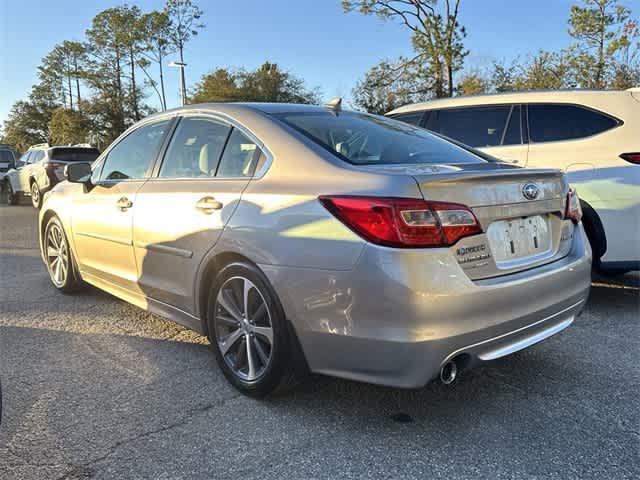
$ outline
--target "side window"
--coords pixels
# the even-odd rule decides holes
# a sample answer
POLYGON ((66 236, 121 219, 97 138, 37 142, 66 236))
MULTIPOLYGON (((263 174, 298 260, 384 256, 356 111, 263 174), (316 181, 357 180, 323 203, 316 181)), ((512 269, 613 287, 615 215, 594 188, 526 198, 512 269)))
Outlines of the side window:
POLYGON ((29 157, 31 154, 31 152, 26 152, 20 157, 16 165, 16 167, 21 167, 29 163, 29 157))
POLYGON ((505 131, 503 140, 501 145, 517 145, 522 143, 521 122, 521 108, 519 104, 513 107, 510 118, 509 117, 509 122, 505 131))
POLYGON ((159 174, 160 178, 187 178, 210 177, 214 176, 226 141, 232 126, 212 119, 186 117, 181 120, 173 136, 169 147, 165 155, 159 174))
POLYGON ((253 169, 256 159, 260 152, 256 144, 248 138, 238 129, 234 128, 230 136, 226 146, 216 174, 217 177, 249 177, 253 175, 253 169))
POLYGON ((597 134, 617 126, 618 121, 604 114, 585 108, 573 105, 531 104, 528 108, 529 127, 530 141, 535 142, 544 142, 568 140, 582 138, 597 134))
POLYGON ((110 150, 104 164, 100 178, 101 181, 112 180, 140 179, 144 177, 155 157, 159 148, 170 121, 166 120, 139 128, 129 134, 110 150))
POLYGON ((499 106, 456 108, 433 111, 429 119, 428 129, 452 138, 472 147, 484 147, 497 146, 501 144, 503 133, 505 129, 511 106, 507 105, 499 106))
POLYGON ((37 150, 32 152, 29 158, 29 163, 33 164, 38 162, 44 158, 44 151, 40 150, 37 150))
POLYGON ((424 112, 412 112, 410 113, 395 115, 391 118, 416 126, 421 126, 421 122, 424 115, 424 112))

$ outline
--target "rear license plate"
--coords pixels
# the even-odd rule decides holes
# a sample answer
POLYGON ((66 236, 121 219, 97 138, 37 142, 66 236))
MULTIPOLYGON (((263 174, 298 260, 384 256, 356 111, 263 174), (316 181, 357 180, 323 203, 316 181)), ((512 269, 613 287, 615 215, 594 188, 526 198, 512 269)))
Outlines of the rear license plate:
POLYGON ((519 260, 549 252, 551 248, 551 235, 548 217, 540 215, 493 222, 489 227, 487 232, 493 256, 497 264, 514 260, 519 260))

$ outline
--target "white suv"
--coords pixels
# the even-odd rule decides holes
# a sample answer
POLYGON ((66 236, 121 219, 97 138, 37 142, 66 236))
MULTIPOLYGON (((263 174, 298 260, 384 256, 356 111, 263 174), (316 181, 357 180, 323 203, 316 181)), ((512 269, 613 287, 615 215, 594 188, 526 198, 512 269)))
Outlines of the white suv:
POLYGON ((30 196, 33 206, 40 209, 44 193, 64 179, 64 168, 68 163, 77 162, 92 163, 99 155, 99 150, 88 145, 58 146, 51 147, 47 144, 39 144, 31 147, 17 162, 14 169, 9 170, 5 179, 5 186, 7 203, 11 205, 16 204, 21 196, 30 196))
POLYGON ((623 91, 547 91, 484 95, 443 99, 401 107, 387 114, 391 117, 423 127, 459 141, 508 162, 525 167, 554 167, 565 171, 581 199, 584 212, 583 222, 594 251, 594 265, 601 270, 617 273, 640 268, 640 88, 623 91))

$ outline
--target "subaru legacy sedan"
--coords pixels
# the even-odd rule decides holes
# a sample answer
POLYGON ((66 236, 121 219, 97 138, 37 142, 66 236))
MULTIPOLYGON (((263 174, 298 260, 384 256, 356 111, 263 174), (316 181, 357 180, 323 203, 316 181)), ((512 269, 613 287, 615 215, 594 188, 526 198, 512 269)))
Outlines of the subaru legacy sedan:
POLYGON ((590 287, 591 251, 582 227, 579 201, 560 171, 549 169, 524 169, 509 165, 416 127, 392 119, 342 110, 338 100, 322 106, 279 104, 201 104, 153 115, 127 130, 91 165, 79 163, 67 165, 66 179, 45 196, 40 215, 41 252, 54 287, 65 293, 75 291, 85 282, 207 335, 224 376, 243 393, 261 397, 289 384, 308 371, 396 387, 416 388, 438 378, 450 384, 463 369, 524 349, 565 329, 583 309, 590 287))

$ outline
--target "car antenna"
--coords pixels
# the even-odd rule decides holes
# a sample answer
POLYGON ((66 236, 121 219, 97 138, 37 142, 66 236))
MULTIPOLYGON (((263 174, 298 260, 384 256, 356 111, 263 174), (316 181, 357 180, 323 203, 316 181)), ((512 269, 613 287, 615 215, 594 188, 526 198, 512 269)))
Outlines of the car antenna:
POLYGON ((331 110, 336 114, 342 111, 342 98, 340 97, 336 97, 323 104, 323 107, 327 108, 331 110))

